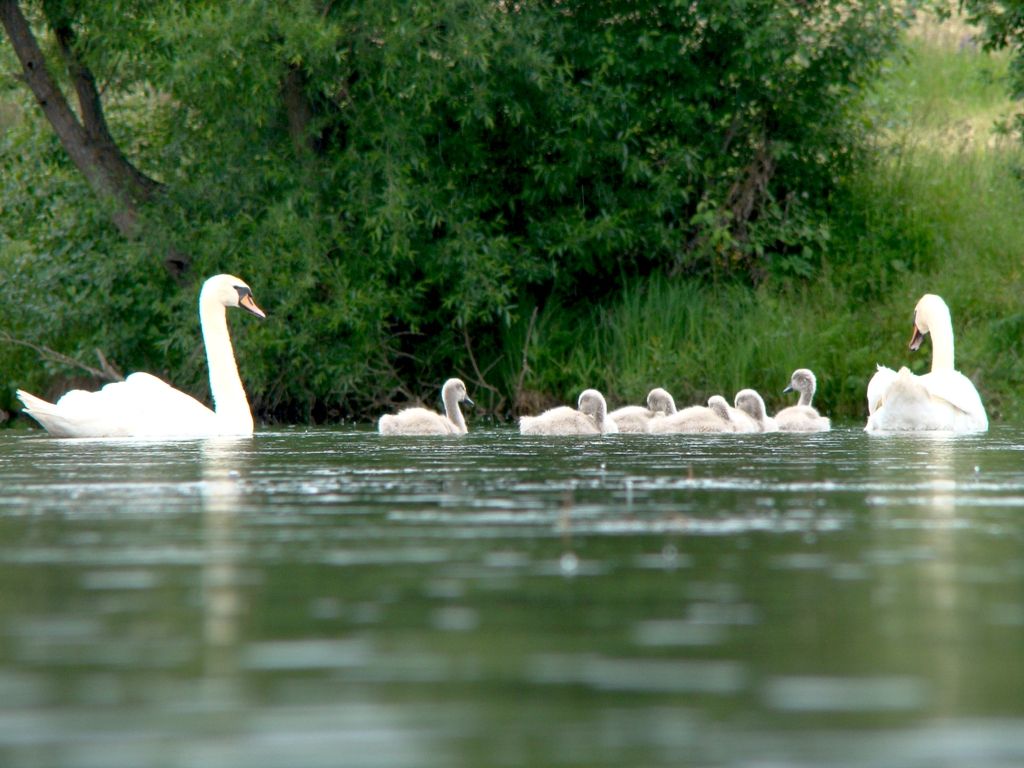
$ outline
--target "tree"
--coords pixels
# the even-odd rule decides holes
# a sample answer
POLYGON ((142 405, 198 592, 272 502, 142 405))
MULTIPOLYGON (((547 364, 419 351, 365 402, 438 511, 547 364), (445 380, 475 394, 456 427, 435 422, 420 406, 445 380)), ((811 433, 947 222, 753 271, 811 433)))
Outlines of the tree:
MULTIPOLYGON (((960 7, 965 12, 969 23, 979 26, 981 30, 981 40, 986 50, 1009 50, 1011 55, 1010 78, 1009 88, 1013 98, 1020 99, 1024 94, 1024 3, 1020 0, 1010 0, 1002 2, 992 2, 992 0, 961 0, 960 7)), ((1018 130, 1024 129, 1024 114, 1017 114, 1018 130)))
POLYGON ((49 65, 17 0, 0 0, 0 21, 22 66, 22 78, 33 94, 68 155, 98 196, 115 204, 113 220, 121 232, 130 236, 137 231, 137 204, 151 197, 158 188, 157 183, 136 168, 119 148, 111 135, 104 115, 102 102, 92 72, 78 57, 75 44, 76 39, 71 18, 65 14, 59 3, 45 3, 43 7, 78 100, 79 115, 75 114, 50 71, 49 65))
POLYGON ((34 8, 79 95, 79 118, 59 103, 55 72, 33 69, 69 156, 99 193, 138 215, 138 238, 114 244, 100 226, 44 134, 28 122, 0 138, 0 184, 5 184, 0 234, 17 246, 0 251, 0 270, 24 278, 0 286, 0 306, 31 306, 34 287, 69 284, 51 316, 4 320, 37 345, 90 359, 98 345, 119 369, 175 370, 175 379, 201 394, 205 385, 190 294, 204 275, 228 271, 246 278, 259 296, 273 290, 269 323, 236 333, 255 409, 291 420, 378 411, 383 403, 410 397, 457 373, 508 401, 522 380, 523 339, 543 305, 584 306, 615 296, 623 279, 658 272, 749 282, 813 272, 824 241, 829 192, 856 161, 864 134, 857 101, 882 56, 896 41, 905 6, 892 0, 729 0, 550 0, 522 4, 476 0, 304 0, 295 3, 113 0, 1 0, 6 29, 22 50, 32 38, 20 10, 34 8), (190 269, 181 285, 153 278, 154 253, 168 243, 188 243, 190 269), (123 302, 119 325, 81 299, 92 291, 123 302))

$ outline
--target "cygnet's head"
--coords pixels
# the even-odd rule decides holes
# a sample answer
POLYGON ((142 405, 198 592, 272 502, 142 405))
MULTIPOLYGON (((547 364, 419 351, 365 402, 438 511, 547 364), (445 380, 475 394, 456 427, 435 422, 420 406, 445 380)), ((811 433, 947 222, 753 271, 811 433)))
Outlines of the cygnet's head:
POLYGON ((808 369, 798 369, 793 372, 789 385, 783 390, 783 394, 792 391, 796 391, 801 394, 806 393, 812 395, 816 389, 816 378, 812 371, 808 369))
POLYGON ((910 350, 917 350, 923 341, 924 336, 931 332, 934 327, 951 327, 951 318, 949 308, 942 298, 933 294, 925 294, 916 305, 914 315, 914 326, 909 346, 910 350))
POLYGON ((591 416, 596 419, 599 425, 604 420, 607 408, 605 400, 602 394, 598 391, 594 389, 587 389, 582 392, 578 399, 578 410, 583 413, 591 416))
POLYGON ((462 380, 455 378, 451 378, 444 383, 442 390, 442 397, 445 402, 461 402, 471 406, 474 405, 473 401, 469 398, 466 387, 462 380))
POLYGON ((221 274, 209 278, 204 282, 200 295, 200 305, 212 302, 225 307, 239 307, 246 310, 260 318, 266 318, 265 313, 255 304, 252 291, 248 285, 241 279, 228 274, 221 274))
POLYGON ((726 421, 731 421, 729 413, 729 408, 727 400, 722 395, 714 395, 709 398, 707 402, 708 407, 712 410, 721 418, 726 421))
POLYGON ((673 414, 677 411, 672 395, 663 388, 655 388, 650 391, 647 397, 647 408, 654 413, 673 414))
POLYGON ((764 402, 761 396, 753 389, 743 389, 736 394, 734 402, 736 408, 744 411, 759 423, 764 421, 766 417, 766 411, 764 402))

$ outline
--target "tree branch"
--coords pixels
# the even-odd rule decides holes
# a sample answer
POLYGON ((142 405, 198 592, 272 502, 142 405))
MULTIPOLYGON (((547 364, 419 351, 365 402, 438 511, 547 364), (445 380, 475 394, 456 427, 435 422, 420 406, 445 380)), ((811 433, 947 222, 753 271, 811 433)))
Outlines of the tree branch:
POLYGON ((462 330, 465 346, 476 378, 475 383, 480 386, 492 392, 498 399, 498 404, 494 408, 495 411, 500 410, 501 406, 504 402, 504 398, 498 389, 486 381, 484 376, 479 367, 472 350, 471 341, 466 326, 463 325, 462 330))
POLYGON ((123 381, 123 375, 112 366, 99 349, 95 350, 100 362, 101 368, 95 368, 45 346, 14 337, 4 331, 0 331, 0 342, 5 342, 14 345, 28 348, 39 354, 41 358, 63 365, 84 370, 91 375, 102 381, 123 381))
POLYGON ((54 30, 79 98, 84 124, 80 122, 49 70, 37 40, 21 9, 17 0, 0 0, 0 21, 22 66, 24 82, 28 85, 69 157, 98 197, 115 200, 119 208, 112 218, 124 236, 136 235, 136 203, 149 197, 160 185, 143 174, 126 159, 111 137, 103 115, 101 102, 92 73, 75 56, 73 48, 73 32, 64 21, 54 30))
POLYGON ((316 152, 316 142, 310 131, 314 113, 305 92, 307 79, 301 68, 290 63, 281 86, 283 100, 287 117, 289 133, 296 155, 301 156, 316 152))
POLYGON ((161 187, 157 182, 143 173, 125 158, 110 132, 105 116, 101 99, 93 72, 81 61, 76 52, 76 37, 69 20, 63 20, 59 23, 51 23, 52 29, 77 97, 83 128, 96 149, 99 161, 107 166, 110 174, 129 187, 128 193, 133 200, 146 200, 161 187))
POLYGON ((529 369, 528 356, 528 352, 530 343, 538 314, 538 307, 534 306, 532 311, 523 346, 520 370, 517 379, 513 402, 517 408, 521 402, 524 380, 529 369))
POLYGON ((79 60, 73 50, 75 37, 70 25, 53 25, 53 32, 76 93, 82 123, 85 129, 94 140, 112 141, 103 111, 99 95, 92 72, 79 60))

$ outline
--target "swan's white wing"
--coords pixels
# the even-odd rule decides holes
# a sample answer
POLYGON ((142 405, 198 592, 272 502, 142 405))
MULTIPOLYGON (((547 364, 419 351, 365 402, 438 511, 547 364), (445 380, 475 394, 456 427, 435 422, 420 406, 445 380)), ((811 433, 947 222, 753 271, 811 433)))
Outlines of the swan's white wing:
POLYGON ((957 370, 928 373, 918 378, 924 386, 932 399, 947 403, 968 417, 967 422, 975 424, 974 428, 980 430, 987 429, 988 423, 987 416, 979 394, 972 381, 957 370))
MULTIPOLYGON (((902 367, 876 401, 875 411, 869 415, 865 430, 885 432, 952 430, 952 411, 948 408, 937 407, 930 397, 920 378, 912 373, 908 368, 902 367)), ((878 378, 882 370, 873 379, 878 378)))
POLYGON ((939 431, 964 432, 985 431, 988 426, 987 417, 976 390, 970 381, 955 371, 943 371, 916 377, 907 368, 902 368, 886 392, 881 406, 869 417, 866 430, 894 432, 905 431, 939 431))
POLYGON ((204 436, 218 433, 214 412, 197 400, 149 374, 136 372, 123 381, 108 384, 96 391, 72 390, 52 404, 25 393, 19 393, 28 413, 35 418, 52 434, 59 437, 174 437, 204 436))
POLYGON ((867 389, 867 399, 869 416, 874 414, 881 406, 884 402, 888 390, 897 377, 897 373, 890 368, 881 365, 877 365, 877 371, 869 382, 867 389))

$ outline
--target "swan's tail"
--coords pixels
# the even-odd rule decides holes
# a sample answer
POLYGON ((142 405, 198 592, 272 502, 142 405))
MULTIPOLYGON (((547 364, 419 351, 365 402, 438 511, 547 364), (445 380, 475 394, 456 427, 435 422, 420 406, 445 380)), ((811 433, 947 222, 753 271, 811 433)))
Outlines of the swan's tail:
POLYGON ((23 404, 23 412, 35 419, 48 433, 55 437, 73 437, 94 436, 91 432, 81 424, 69 418, 65 411, 58 405, 47 401, 23 390, 17 390, 16 394, 23 404))
POLYGON ((25 391, 19 389, 15 393, 24 406, 23 412, 32 417, 51 434, 61 434, 62 420, 54 404, 25 391))
POLYGON ((35 416, 35 412, 44 414, 52 411, 55 405, 23 390, 18 389, 16 394, 23 404, 25 412, 35 416))

